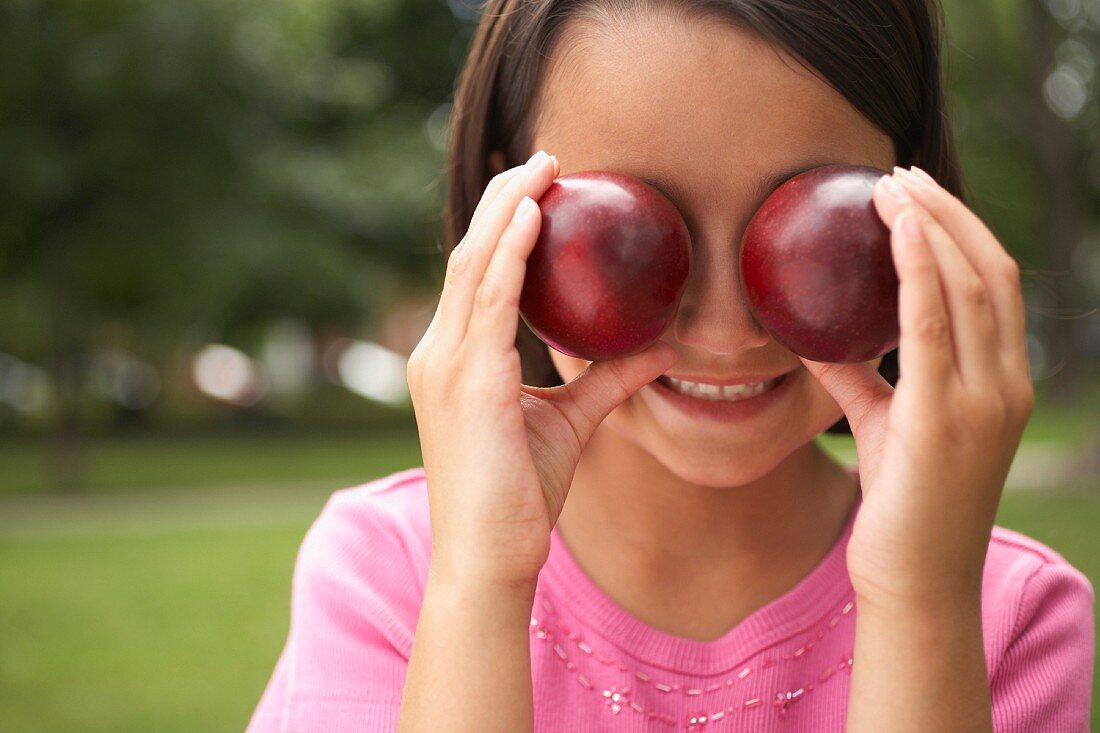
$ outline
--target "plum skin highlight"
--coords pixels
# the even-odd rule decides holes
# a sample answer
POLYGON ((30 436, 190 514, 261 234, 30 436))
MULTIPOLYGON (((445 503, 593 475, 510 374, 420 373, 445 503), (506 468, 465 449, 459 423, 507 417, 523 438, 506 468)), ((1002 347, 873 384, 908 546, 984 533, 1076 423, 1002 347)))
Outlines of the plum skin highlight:
POLYGON ((759 322, 778 341, 798 355, 814 361, 851 363, 871 360, 896 348, 899 340, 898 307, 898 281, 890 247, 890 233, 875 210, 872 200, 873 187, 886 171, 864 166, 833 165, 815 168, 797 175, 777 188, 752 217, 743 237, 740 260, 741 273, 750 307, 759 322))
POLYGON ((639 352, 657 340, 674 318, 687 283, 691 262, 690 233, 679 211, 662 193, 631 175, 594 169, 557 178, 537 202, 541 212, 541 230, 527 261, 527 269, 520 300, 520 315, 531 330, 548 345, 566 355, 591 361, 610 360, 639 352))

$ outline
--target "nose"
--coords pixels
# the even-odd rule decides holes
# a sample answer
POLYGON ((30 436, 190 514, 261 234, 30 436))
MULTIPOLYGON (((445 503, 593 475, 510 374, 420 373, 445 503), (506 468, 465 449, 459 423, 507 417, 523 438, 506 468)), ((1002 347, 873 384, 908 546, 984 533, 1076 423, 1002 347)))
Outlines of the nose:
POLYGON ((713 244, 703 247, 697 240, 687 284, 674 323, 673 333, 679 343, 717 354, 733 354, 765 346, 772 338, 756 320, 749 308, 740 274, 738 248, 727 241, 720 246, 713 244))

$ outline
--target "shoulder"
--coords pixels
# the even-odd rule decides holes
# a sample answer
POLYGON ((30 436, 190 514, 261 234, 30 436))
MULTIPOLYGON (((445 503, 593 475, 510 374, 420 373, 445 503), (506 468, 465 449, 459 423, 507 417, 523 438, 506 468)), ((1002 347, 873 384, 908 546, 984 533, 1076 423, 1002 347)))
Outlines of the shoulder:
POLYGON ((354 615, 373 619, 400 651, 409 652, 427 577, 431 538, 426 485, 422 468, 411 468, 361 485, 339 490, 333 493, 303 539, 296 562, 293 587, 292 610, 311 614, 321 611, 327 617, 354 615))
POLYGON ((1060 554, 1042 542, 1016 531, 995 525, 990 538, 983 579, 983 623, 991 674, 997 670, 1013 648, 1042 637, 1046 653, 1057 654, 1087 640, 1091 649, 1094 632, 1094 589, 1088 578, 1060 554))
POLYGON ((1055 579, 1078 590, 1091 598, 1093 594, 1093 586, 1083 572, 1071 564, 1060 554, 1047 545, 1033 538, 1016 531, 999 526, 993 526, 986 561, 983 585, 983 600, 992 600, 1018 605, 1015 601, 1023 600, 1029 595, 1033 596, 1036 587, 1055 579))
POLYGON ((426 566, 430 542, 429 504, 423 468, 417 467, 391 474, 364 484, 334 491, 310 529, 303 544, 303 549, 339 549, 350 556, 361 557, 374 553, 401 550, 415 567, 426 566))
POLYGON ((346 530, 370 529, 375 535, 368 535, 364 532, 353 532, 346 540, 368 544, 379 531, 389 533, 404 543, 409 553, 416 557, 422 549, 421 540, 430 537, 429 508, 427 489, 423 468, 417 467, 393 473, 364 484, 335 491, 328 500, 311 531, 341 527, 346 530))

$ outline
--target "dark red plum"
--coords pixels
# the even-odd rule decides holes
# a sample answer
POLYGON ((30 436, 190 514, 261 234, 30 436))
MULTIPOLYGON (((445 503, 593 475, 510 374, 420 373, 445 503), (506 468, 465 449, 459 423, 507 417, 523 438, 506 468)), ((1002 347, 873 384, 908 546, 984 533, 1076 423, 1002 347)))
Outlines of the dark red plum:
POLYGON ((872 204, 872 187, 885 171, 863 166, 824 166, 801 173, 777 188, 753 216, 743 238, 740 266, 747 297, 757 320, 781 343, 797 355, 820 362, 858 362, 871 360, 896 348, 899 340, 898 309, 898 281, 890 248, 890 234, 872 204))
POLYGON ((595 170, 565 175, 554 181, 538 202, 541 212, 541 231, 529 259, 519 307, 524 321, 538 337, 562 354, 594 361, 612 359, 635 353, 652 344, 672 322, 685 288, 691 262, 691 248, 688 228, 677 208, 662 193, 634 177, 609 171, 595 170))

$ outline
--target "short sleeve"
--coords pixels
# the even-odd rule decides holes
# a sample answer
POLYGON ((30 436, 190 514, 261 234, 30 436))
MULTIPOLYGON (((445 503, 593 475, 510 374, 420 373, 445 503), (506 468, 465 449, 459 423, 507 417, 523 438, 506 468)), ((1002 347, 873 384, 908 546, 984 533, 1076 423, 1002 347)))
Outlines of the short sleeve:
POLYGON ((404 545, 388 518, 368 501, 338 493, 332 497, 304 539, 297 558, 292 585, 290 632, 286 643, 246 733, 391 733, 396 730, 402 692, 422 593, 404 545))
POLYGON ((1011 640, 990 681, 994 733, 1088 733, 1095 647, 1094 591, 1087 578, 1068 563, 1048 561, 1032 574, 1025 585, 1011 640))

